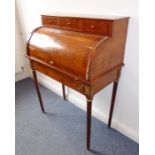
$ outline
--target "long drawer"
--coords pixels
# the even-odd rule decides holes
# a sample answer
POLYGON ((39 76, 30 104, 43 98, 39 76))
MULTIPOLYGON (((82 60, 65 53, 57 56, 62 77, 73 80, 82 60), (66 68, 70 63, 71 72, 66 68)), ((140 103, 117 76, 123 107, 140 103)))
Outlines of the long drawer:
POLYGON ((87 95, 85 96, 89 95, 91 87, 89 85, 77 78, 74 78, 74 76, 71 76, 62 72, 58 69, 59 70, 49 67, 51 66, 46 66, 45 64, 39 63, 35 61, 32 61, 31 59, 32 68, 50 77, 51 77, 56 80, 66 85, 67 86, 72 88, 80 93, 87 95))

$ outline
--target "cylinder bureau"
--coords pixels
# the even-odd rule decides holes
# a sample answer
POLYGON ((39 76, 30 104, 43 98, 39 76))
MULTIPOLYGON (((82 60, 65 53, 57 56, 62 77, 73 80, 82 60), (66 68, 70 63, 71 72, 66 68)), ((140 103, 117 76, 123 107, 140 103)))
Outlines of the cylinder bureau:
POLYGON ((111 83, 113 83, 113 88, 110 108, 108 124, 109 129, 111 127, 111 123, 115 100, 118 83, 122 67, 124 65, 123 61, 124 57, 125 46, 128 24, 129 17, 106 16, 100 17, 86 17, 63 15, 51 15, 41 15, 42 25, 33 30, 27 42, 27 56, 29 59, 37 92, 42 112, 45 112, 41 95, 39 88, 36 71, 38 71, 52 78, 57 81, 62 83, 62 90, 64 99, 66 99, 65 90, 65 86, 69 87, 73 89, 86 96, 87 102, 87 108, 86 143, 87 149, 90 149, 91 121, 92 103, 94 95, 111 83))

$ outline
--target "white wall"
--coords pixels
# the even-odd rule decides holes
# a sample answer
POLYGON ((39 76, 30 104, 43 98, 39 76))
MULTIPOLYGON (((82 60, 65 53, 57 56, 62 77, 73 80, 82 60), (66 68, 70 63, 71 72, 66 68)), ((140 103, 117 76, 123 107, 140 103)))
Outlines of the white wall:
MULTIPOLYGON (((139 65, 138 58, 138 0, 91 0, 48 0, 44 1, 40 0, 33 0, 29 1, 25 0, 16 0, 17 5, 20 17, 22 29, 25 41, 30 32, 36 27, 41 24, 40 17, 41 13, 55 12, 84 13, 88 14, 113 15, 131 16, 129 27, 127 41, 125 53, 125 59, 124 61, 126 65, 123 69, 118 89, 118 94, 117 94, 115 110, 114 111, 113 124, 112 126, 126 135, 138 142, 139 122, 139 114, 138 87, 138 63, 139 65)), ((100 119, 105 122, 107 122, 107 118, 109 111, 111 92, 111 85, 104 90, 100 92, 95 96, 93 104, 93 114, 100 119)), ((40 82, 59 93, 61 93, 61 85, 52 80, 49 82, 50 80, 41 74, 39 77, 40 82)), ((83 96, 78 94, 71 90, 68 90, 69 94, 68 95, 69 100, 83 108, 85 101, 83 96)))
POLYGON ((29 72, 28 65, 26 58, 26 52, 25 48, 22 34, 19 20, 18 14, 17 10, 15 16, 16 17, 15 24, 15 81, 17 81, 25 78, 29 76, 29 72))

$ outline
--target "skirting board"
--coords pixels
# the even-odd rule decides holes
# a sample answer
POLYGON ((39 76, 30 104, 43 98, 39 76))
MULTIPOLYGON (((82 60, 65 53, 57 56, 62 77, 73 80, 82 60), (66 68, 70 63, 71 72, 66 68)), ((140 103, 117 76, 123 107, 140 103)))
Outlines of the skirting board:
MULTIPOLYGON (((138 143, 139 141, 138 133, 137 133, 131 128, 121 123, 120 121, 113 118, 111 127, 115 129, 138 143)), ((62 96, 62 89, 61 84, 39 73, 38 74, 38 79, 39 83, 40 83, 52 91, 56 93, 61 96, 62 96)), ((67 100, 83 110, 86 111, 86 102, 85 98, 80 97, 78 96, 77 98, 77 94, 71 93, 68 94, 68 90, 67 93, 67 100)), ((107 124, 108 116, 103 113, 98 109, 94 107, 92 107, 92 114, 94 117, 107 124)))
POLYGON ((28 72, 20 72, 16 74, 15 75, 15 82, 19 81, 26 78, 30 76, 28 72))

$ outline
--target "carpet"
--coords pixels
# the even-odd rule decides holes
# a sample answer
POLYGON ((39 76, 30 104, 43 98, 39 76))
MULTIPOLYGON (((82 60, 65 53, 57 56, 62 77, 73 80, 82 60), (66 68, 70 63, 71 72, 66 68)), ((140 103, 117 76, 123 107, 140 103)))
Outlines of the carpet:
POLYGON ((28 78, 21 81, 16 82, 15 92, 16 102, 15 113, 16 117, 15 122, 15 128, 16 126, 15 135, 16 141, 15 143, 16 155, 139 155, 139 145, 135 142, 113 129, 108 129, 106 124, 93 117, 92 118, 91 146, 91 151, 86 150, 86 112, 80 109, 68 101, 64 101, 61 97, 41 85, 40 86, 46 112, 46 115, 41 112, 39 103, 35 89, 34 84, 31 78, 28 78))

